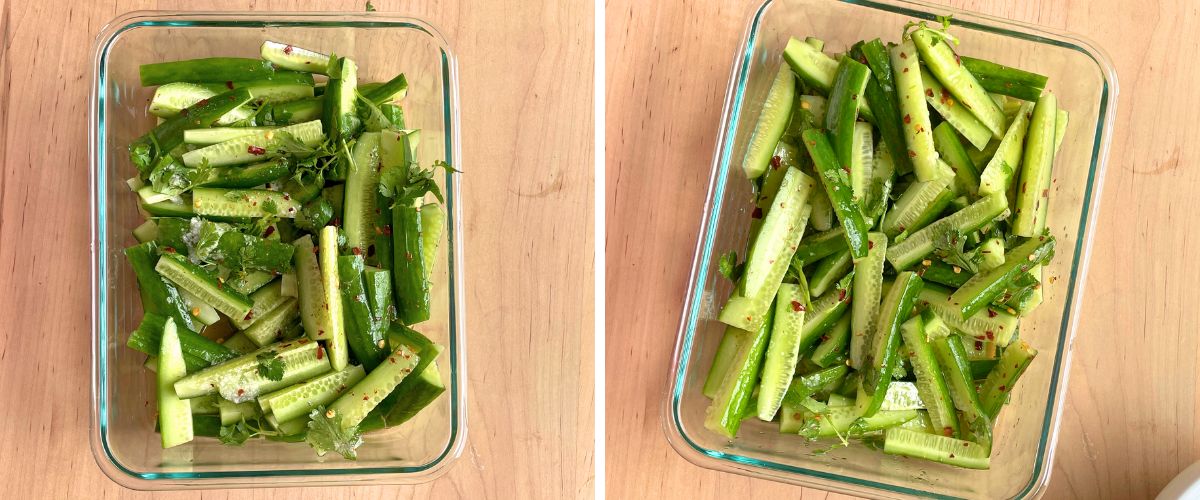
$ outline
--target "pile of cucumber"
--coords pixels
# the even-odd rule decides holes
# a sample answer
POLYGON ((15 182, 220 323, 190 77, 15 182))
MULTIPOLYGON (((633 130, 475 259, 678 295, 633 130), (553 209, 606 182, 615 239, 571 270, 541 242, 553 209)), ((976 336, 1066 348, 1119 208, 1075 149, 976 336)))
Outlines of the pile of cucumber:
POLYGON ((1019 338, 1020 321, 1042 303, 1043 267, 1054 255, 1055 239, 1046 227, 1053 161, 1067 125, 1067 115, 1046 88, 1046 76, 958 55, 945 19, 940 30, 922 23, 906 26, 901 43, 884 45, 879 39, 858 42, 840 54, 827 54, 819 39, 790 40, 751 137, 743 164, 755 194, 746 261, 740 264, 734 251, 721 256, 721 272, 737 283, 718 319, 727 325, 702 391, 713 400, 704 421, 710 430, 733 440, 744 418, 778 421, 781 433, 850 444, 850 438, 892 453, 975 469, 989 468, 993 425, 1014 386, 1038 352, 1019 338))
POLYGON ((434 175, 444 162, 423 170, 417 162, 418 130, 406 128, 402 106, 409 85, 403 73, 384 83, 359 83, 354 60, 269 41, 261 45, 261 58, 209 58, 141 65, 141 84, 157 87, 148 109, 160 123, 128 147, 139 174, 128 180, 146 220, 132 233, 139 243, 124 250, 139 285, 144 317, 126 345, 150 356, 144 366, 157 378, 158 429, 165 449, 205 436, 235 445, 255 436, 284 441, 309 441, 320 455, 332 450, 352 459, 364 432, 402 424, 431 404, 445 389, 435 360, 443 348, 411 327, 430 318, 430 276, 446 220, 434 175))

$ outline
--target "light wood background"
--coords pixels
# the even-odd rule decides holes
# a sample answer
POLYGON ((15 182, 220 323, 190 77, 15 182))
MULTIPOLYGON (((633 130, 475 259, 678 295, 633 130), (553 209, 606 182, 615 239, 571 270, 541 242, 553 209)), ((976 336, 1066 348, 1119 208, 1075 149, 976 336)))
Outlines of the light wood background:
MULTIPOLYGON (((1200 458, 1200 389, 1197 385, 1200 351, 1196 253, 1188 251, 1200 226, 1196 213, 1196 190, 1200 181, 1196 86, 1200 67, 1185 62, 1200 50, 1200 14, 1192 1, 957 1, 954 6, 1077 32, 1105 46, 1115 63, 1121 86, 1117 120, 1065 406, 1057 455, 1045 498, 1151 498, 1178 472, 1200 458)), ((697 468, 678 456, 669 446, 660 427, 660 413, 703 201, 731 60, 752 0, 671 2, 609 1, 607 8, 606 142, 607 444, 607 485, 610 498, 826 498, 827 493, 697 468)))
POLYGON ((96 466, 88 446, 90 353, 87 108, 91 47, 98 28, 121 12, 143 9, 233 10, 364 10, 364 1, 199 1, 167 0, 64 2, 0 0, 0 391, 0 498, 205 498, 209 499, 294 498, 591 498, 593 494, 593 157, 593 4, 583 0, 565 2, 373 0, 377 9, 424 18, 442 30, 459 54, 469 328, 469 436, 463 456, 441 480, 421 486, 209 491, 167 494, 128 491, 107 479, 96 466))

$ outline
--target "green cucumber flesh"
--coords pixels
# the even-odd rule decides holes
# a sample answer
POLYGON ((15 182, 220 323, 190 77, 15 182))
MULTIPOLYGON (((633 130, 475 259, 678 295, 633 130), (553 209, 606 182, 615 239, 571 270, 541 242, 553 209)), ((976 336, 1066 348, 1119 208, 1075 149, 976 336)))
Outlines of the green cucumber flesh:
POLYGON ((271 272, 255 270, 242 273, 238 273, 226 279, 225 284, 235 291, 244 295, 251 295, 270 283, 275 280, 276 274, 271 272))
POLYGON ((1003 192, 986 196, 966 207, 929 225, 910 235, 902 241, 889 247, 887 258, 894 268, 898 270, 908 269, 933 251, 935 246, 935 239, 940 237, 948 231, 957 231, 963 234, 969 234, 997 218, 1008 209, 1008 201, 1003 192))
POLYGON ((919 394, 915 383, 903 381, 892 381, 888 386, 880 411, 915 410, 922 410, 927 408, 919 394))
POLYGON ((156 376, 158 403, 158 421, 161 431, 161 443, 163 448, 169 448, 189 442, 193 439, 192 412, 190 402, 180 399, 174 388, 175 383, 186 376, 186 369, 176 325, 172 319, 166 319, 161 341, 156 376))
POLYGON ((942 371, 939 365, 928 336, 928 329, 922 315, 913 317, 902 325, 901 333, 905 348, 905 353, 909 360, 916 378, 916 387, 918 395, 926 408, 933 428, 944 435, 959 436, 959 426, 955 408, 942 371))
POLYGON ((988 469, 990 465, 990 451, 984 445, 941 435, 929 434, 902 428, 892 428, 885 431, 884 449, 885 453, 929 460, 955 466, 973 469, 988 469))
POLYGON ((187 144, 206 146, 216 144, 238 138, 277 129, 277 127, 215 127, 211 128, 191 129, 184 131, 184 143, 187 144))
POLYGON ((942 176, 928 181, 915 181, 906 189, 888 212, 881 225, 881 230, 891 238, 903 233, 913 233, 921 229, 918 223, 928 218, 931 213, 934 217, 942 212, 953 196, 951 185, 955 178, 942 176))
POLYGON ((806 411, 801 405, 793 405, 786 402, 782 404, 779 412, 780 422, 780 433, 785 434, 796 434, 802 429, 806 416, 806 411))
POLYGON ((896 82, 898 105, 902 120, 904 136, 907 147, 907 153, 918 179, 924 181, 931 180, 939 176, 937 165, 938 155, 932 142, 932 127, 924 92, 924 88, 916 48, 912 41, 907 41, 890 49, 891 61, 896 82))
POLYGON ((710 399, 714 398, 721 385, 728 370, 732 363, 739 348, 740 341, 752 334, 731 326, 726 326, 709 371, 703 389, 703 394, 710 399))
POLYGON ((926 89, 925 93, 928 104, 938 112, 948 124, 958 131, 973 146, 977 149, 983 149, 992 138, 992 131, 976 118, 969 109, 964 106, 926 70, 922 67, 922 79, 926 89))
POLYGON ((264 41, 260 48, 260 55, 263 59, 271 62, 275 67, 290 70, 311 73, 326 74, 330 56, 304 48, 273 41, 264 41))
POLYGON ((984 416, 977 392, 974 385, 969 363, 961 341, 953 337, 934 338, 931 342, 932 348, 946 381, 946 384, 955 407, 966 415, 969 421, 973 421, 984 416))
POLYGON ((898 350, 900 339, 900 325, 906 321, 923 286, 922 279, 910 270, 899 274, 881 302, 873 335, 868 341, 862 362, 862 371, 863 375, 856 406, 861 416, 868 417, 876 413, 881 406, 894 370, 899 361, 898 350))
POLYGON ((437 251, 441 237, 445 229, 446 215, 438 204, 430 203, 422 206, 422 225, 421 242, 423 249, 423 256, 425 260, 426 279, 430 279, 437 260, 437 251))
POLYGON ((248 298, 229 289, 221 284, 215 276, 189 261, 185 258, 176 254, 164 254, 159 260, 155 268, 163 277, 187 291, 202 301, 212 306, 222 313, 228 316, 245 316, 250 310, 253 304, 248 298))
POLYGON ((864 204, 867 198, 869 184, 872 174, 875 155, 874 146, 873 129, 871 125, 864 122, 854 122, 851 140, 850 172, 851 188, 855 198, 860 204, 864 204))
POLYGON ((407 347, 402 345, 387 356, 383 362, 347 391, 336 399, 328 408, 336 415, 340 415, 343 428, 351 428, 357 425, 415 369, 420 357, 407 347))
POLYGON ((253 292, 249 297, 252 302, 252 309, 244 316, 230 318, 232 324, 240 330, 244 330, 250 327, 262 317, 275 309, 286 301, 288 298, 282 295, 282 286, 280 281, 275 280, 253 292))
POLYGON ((1012 184, 1020 166, 1022 152, 1034 107, 1034 103, 1025 103, 1019 110, 981 174, 978 194, 982 196, 1006 192, 1012 184))
POLYGON ((781 284, 776 297, 776 312, 762 370, 757 409, 758 418, 764 421, 772 421, 779 409, 788 387, 792 381, 801 352, 805 352, 816 338, 806 338, 802 337, 805 314, 803 291, 799 285, 789 284, 781 284))
POLYGON ((856 369, 862 369, 865 348, 873 334, 882 298, 882 291, 884 264, 888 242, 888 238, 884 233, 868 233, 869 250, 867 256, 855 265, 853 296, 851 303, 851 331, 849 357, 850 366, 856 369))
POLYGON ((349 388, 355 385, 366 376, 366 372, 361 365, 353 365, 344 370, 331 372, 303 383, 273 393, 267 397, 266 404, 278 422, 287 422, 307 415, 310 411, 318 406, 330 404, 349 388))
POLYGON ((748 178, 753 179, 760 177, 766 170, 770 162, 775 147, 787 126, 796 92, 796 86, 793 74, 787 64, 780 64, 771 87, 765 99, 745 154, 743 169, 748 178))
POLYGON ((986 416, 994 420, 1005 403, 1015 384, 1037 355, 1037 350, 1031 347, 1025 342, 1021 341, 1005 349, 999 360, 987 377, 980 390, 979 398, 986 416))
POLYGON ((376 132, 364 132, 356 140, 352 155, 353 160, 348 169, 344 192, 342 219, 347 249, 357 249, 359 253, 366 254, 375 237, 376 194, 379 190, 379 160, 380 134, 376 132))
POLYGON ((972 197, 977 196, 978 192, 980 174, 977 167, 971 158, 967 150, 960 140, 958 135, 949 123, 944 122, 933 129, 934 145, 941 159, 945 161, 955 173, 955 180, 958 186, 958 191, 972 197))
POLYGON ((261 395, 319 375, 330 370, 329 362, 317 344, 305 338, 271 345, 189 375, 175 382, 174 389, 181 398, 189 398, 218 393, 224 398, 236 403, 250 401, 261 395), (283 366, 283 374, 280 380, 272 380, 259 373, 260 363, 259 354, 275 353, 283 366))
POLYGON ((139 243, 143 243, 157 239, 158 235, 158 229, 157 225, 154 221, 149 219, 145 221, 132 231, 132 234, 139 243))
POLYGON ((294 218, 302 205, 283 192, 261 189, 194 188, 192 194, 192 208, 195 214, 205 216, 236 217, 260 217, 275 216, 283 218, 294 218))
POLYGON ((227 166, 254 162, 279 155, 282 148, 296 146, 288 142, 293 140, 308 148, 316 148, 325 138, 320 119, 238 137, 222 142, 184 153, 182 159, 187 167, 196 167, 207 161, 209 166, 227 166))
POLYGON ((220 320, 220 316, 216 309, 201 300, 185 290, 180 290, 180 294, 187 304, 189 312, 198 322, 206 326, 211 325, 220 320))
POLYGON ((851 317, 843 314, 841 318, 821 337, 821 343, 814 349, 810 358, 815 365, 824 368, 829 367, 838 362, 846 356, 851 332, 851 317))
POLYGON ((330 328, 327 339, 330 358, 333 369, 337 371, 344 369, 348 363, 349 353, 346 341, 343 309, 340 293, 341 281, 339 275, 337 263, 338 253, 338 231, 336 226, 326 226, 320 231, 318 256, 325 304, 330 318, 329 323, 330 328))
POLYGON ((853 265, 850 251, 846 249, 825 258, 817 263, 808 279, 811 294, 815 296, 821 296, 850 271, 853 265))
POLYGON ((294 253, 294 268, 297 274, 297 289, 302 325, 309 338, 313 340, 327 340, 332 331, 331 318, 326 302, 326 298, 316 248, 310 235, 305 235, 293 242, 296 249, 294 253))
POLYGON ((218 403, 221 399, 217 394, 193 398, 187 400, 191 409, 192 415, 215 415, 219 413, 219 408, 218 403))
POLYGON ((831 328, 843 317, 851 301, 851 295, 854 272, 851 272, 838 281, 834 288, 812 301, 811 306, 806 312, 806 317, 803 330, 801 334, 802 338, 818 338, 822 333, 831 328))
POLYGON ((808 219, 805 215, 809 194, 813 191, 814 181, 798 169, 789 169, 785 176, 771 208, 765 218, 758 237, 750 249, 747 259, 745 275, 745 294, 752 297, 764 293, 771 293, 777 288, 800 241, 806 226, 799 223, 808 219))
POLYGON ((272 342, 283 339, 288 331, 291 324, 298 320, 299 314, 298 302, 292 298, 285 298, 284 302, 264 315, 243 332, 253 343, 259 346, 264 346, 272 342))

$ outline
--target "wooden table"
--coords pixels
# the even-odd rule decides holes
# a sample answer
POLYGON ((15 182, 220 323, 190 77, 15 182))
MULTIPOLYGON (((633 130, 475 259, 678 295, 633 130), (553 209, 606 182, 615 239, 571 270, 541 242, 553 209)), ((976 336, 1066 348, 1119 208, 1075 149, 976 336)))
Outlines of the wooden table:
MULTIPOLYGON (((1192 145, 1200 135, 1194 82, 1200 81, 1200 67, 1185 62, 1200 49, 1200 16, 1192 3, 1181 1, 1007 1, 950 1, 955 6, 1078 32, 1105 46, 1115 63, 1121 86, 1118 115, 1065 407, 1056 459, 1046 498, 1152 498, 1177 472, 1200 458, 1200 399, 1197 384, 1200 316, 1195 306, 1200 297, 1193 246, 1200 221, 1195 215, 1200 150, 1192 145)), ((823 492, 700 469, 683 460, 668 446, 660 426, 660 410, 709 171, 731 59, 751 1, 646 2, 614 0, 607 4, 607 241, 607 486, 611 498, 823 498, 823 492)))
MULTIPOLYGON (((422 486, 210 491, 203 498, 591 498, 593 494, 593 265, 593 5, 586 1, 522 3, 373 0, 378 10, 403 12, 430 21, 452 40, 460 65, 469 328, 470 437, 462 457, 444 478, 422 486)), ((5 498, 195 498, 198 493, 154 494, 128 491, 106 478, 95 464, 88 445, 90 355, 87 104, 92 40, 101 26, 121 12, 142 9, 237 10, 363 10, 363 1, 184 1, 56 2, 0 0, 0 267, 0 474, 5 498)))

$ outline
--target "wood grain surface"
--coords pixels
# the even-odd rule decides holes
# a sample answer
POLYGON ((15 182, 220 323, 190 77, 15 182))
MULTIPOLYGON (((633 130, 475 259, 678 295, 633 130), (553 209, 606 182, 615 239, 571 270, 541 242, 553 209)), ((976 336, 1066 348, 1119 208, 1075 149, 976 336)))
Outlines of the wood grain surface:
MULTIPOLYGON (((1093 39, 1110 53, 1121 81, 1119 110, 1095 239, 1055 463, 1045 498, 1151 498, 1178 472, 1200 458, 1200 389, 1197 385, 1200 315, 1194 305, 1200 299, 1195 252, 1188 251, 1200 226, 1195 210, 1196 190, 1200 181, 1196 82, 1200 80, 1200 68, 1185 62, 1200 49, 1200 14, 1195 3, 1184 1, 1010 1, 949 1, 953 6, 1072 31, 1093 39)), ((668 445, 660 425, 660 413, 701 210, 732 57, 752 1, 643 2, 632 0, 609 0, 607 7, 606 143, 607 485, 610 498, 824 498, 838 495, 697 468, 678 456, 668 445)))
POLYGON ((593 494, 593 161, 593 4, 580 0, 566 2, 373 0, 378 10, 423 18, 442 30, 459 54, 466 242, 470 420, 468 443, 461 459, 439 480, 421 486, 207 491, 172 493, 134 492, 114 484, 98 470, 88 446, 90 356, 87 101, 91 76, 90 53, 95 34, 105 22, 126 11, 146 9, 230 10, 234 11, 363 10, 364 1, 67 1, 0 0, 0 273, 0 473, 2 498, 207 498, 211 499, 286 498, 592 498, 593 494))

